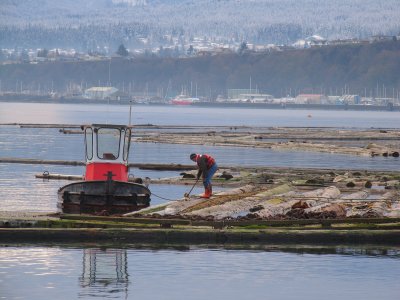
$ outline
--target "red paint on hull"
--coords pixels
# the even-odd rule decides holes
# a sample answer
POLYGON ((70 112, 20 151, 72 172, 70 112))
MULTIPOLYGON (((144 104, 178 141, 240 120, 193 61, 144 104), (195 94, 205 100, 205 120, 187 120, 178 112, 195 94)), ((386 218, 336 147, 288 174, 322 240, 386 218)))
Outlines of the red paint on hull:
POLYGON ((122 181, 127 182, 128 180, 128 167, 123 164, 101 163, 90 163, 86 165, 86 170, 85 179, 86 181, 103 180, 107 180, 107 176, 108 172, 112 172, 113 175, 112 180, 122 181))
POLYGON ((172 100, 171 103, 175 105, 190 105, 194 102, 187 100, 172 100))

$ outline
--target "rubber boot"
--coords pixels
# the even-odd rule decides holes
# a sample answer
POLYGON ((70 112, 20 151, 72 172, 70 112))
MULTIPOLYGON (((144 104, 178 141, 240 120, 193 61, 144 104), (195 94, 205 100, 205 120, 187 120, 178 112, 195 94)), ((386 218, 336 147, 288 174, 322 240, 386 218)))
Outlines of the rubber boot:
POLYGON ((209 186, 205 188, 205 192, 204 193, 201 197, 202 198, 206 198, 206 199, 210 198, 210 197, 212 193, 211 187, 209 186))

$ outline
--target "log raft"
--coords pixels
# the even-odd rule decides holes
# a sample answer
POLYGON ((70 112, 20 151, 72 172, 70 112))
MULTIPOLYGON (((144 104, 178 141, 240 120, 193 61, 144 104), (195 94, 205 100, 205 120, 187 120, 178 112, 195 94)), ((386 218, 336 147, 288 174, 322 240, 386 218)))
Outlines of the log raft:
MULTIPOLYGON (((396 129, 367 129, 327 127, 262 127, 240 126, 198 126, 141 124, 133 126, 134 130, 131 138, 136 142, 205 145, 268 148, 277 150, 304 151, 321 152, 354 155, 369 156, 400 157, 400 132, 396 129)), ((78 129, 81 125, 69 124, 30 124, 10 123, 1 125, 16 125, 22 128, 58 128, 61 133, 68 134, 83 133, 78 129)))

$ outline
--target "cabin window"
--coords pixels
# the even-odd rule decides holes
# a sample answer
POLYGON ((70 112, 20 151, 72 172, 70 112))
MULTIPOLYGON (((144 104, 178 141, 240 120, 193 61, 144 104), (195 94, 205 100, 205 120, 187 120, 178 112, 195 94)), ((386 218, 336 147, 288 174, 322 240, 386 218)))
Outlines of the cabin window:
POLYGON ((123 157, 124 161, 126 161, 128 160, 129 152, 131 137, 131 131, 130 129, 126 129, 124 139, 124 146, 123 157))
POLYGON ((86 159, 91 160, 93 157, 93 132, 91 128, 86 128, 85 131, 85 137, 86 155, 86 159))
POLYGON ((120 129, 112 128, 99 128, 97 131, 97 154, 99 159, 110 160, 114 160, 118 159, 120 146, 121 133, 120 129))

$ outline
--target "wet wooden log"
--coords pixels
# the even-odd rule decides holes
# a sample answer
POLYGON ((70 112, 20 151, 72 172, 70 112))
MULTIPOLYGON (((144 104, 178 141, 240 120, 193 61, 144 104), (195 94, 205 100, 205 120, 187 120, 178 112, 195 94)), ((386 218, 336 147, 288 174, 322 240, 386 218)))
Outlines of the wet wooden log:
POLYGON ((299 217, 303 217, 305 209, 312 207, 317 206, 336 198, 340 195, 340 191, 334 186, 330 186, 330 187, 318 189, 317 190, 301 193, 288 193, 280 196, 275 199, 269 200, 261 204, 265 208, 253 214, 248 214, 257 218, 275 218, 280 216, 299 217))
POLYGON ((385 217, 394 218, 399 218, 400 216, 400 202, 399 200, 395 202, 390 204, 390 211, 384 214, 385 217))
POLYGON ((134 167, 145 170, 169 171, 182 171, 195 170, 197 166, 193 165, 171 164, 154 164, 148 163, 146 164, 133 163, 129 164, 129 167, 134 167))
POLYGON ((399 157, 399 150, 393 149, 389 147, 381 145, 380 145, 373 143, 369 143, 365 148, 370 151, 371 155, 372 156, 376 156, 378 155, 386 157, 391 156, 395 157, 399 157))
MULTIPOLYGON (((369 192, 364 190, 358 192, 340 196, 339 198, 334 197, 328 200, 328 202, 322 203, 317 203, 307 209, 306 207, 302 213, 303 217, 308 219, 315 218, 328 218, 326 217, 335 218, 345 218, 353 206, 356 205, 353 201, 357 201, 357 203, 367 198, 370 194, 369 192)), ((296 215, 293 212, 292 216, 296 215)))
POLYGON ((81 130, 75 130, 62 128, 62 129, 59 130, 60 133, 67 134, 83 134, 83 131, 81 130))
MULTIPOLYGON (((244 214, 249 212, 253 208, 258 205, 265 200, 265 199, 277 194, 281 194, 288 191, 292 189, 292 186, 285 184, 267 190, 256 193, 255 195, 250 197, 246 197, 242 199, 230 201, 217 205, 193 211, 187 214, 188 215, 208 216, 212 216, 216 219, 223 219, 229 217, 235 217, 240 214, 244 214)), ((231 192, 227 193, 225 192, 217 194, 218 197, 222 197, 224 193, 224 195, 231 195, 231 192)))
POLYGON ((346 154, 353 155, 374 156, 378 155, 399 157, 399 144, 395 144, 400 137, 399 133, 394 130, 390 130, 383 133, 378 130, 335 130, 331 128, 262 128, 250 127, 245 130, 235 131, 223 131, 222 129, 210 131, 196 132, 189 134, 186 132, 158 132, 137 138, 136 141, 141 142, 148 142, 182 144, 192 144, 196 145, 205 144, 210 144, 220 146, 254 147, 263 148, 270 148, 280 150, 305 151, 309 151, 346 154), (365 146, 360 145, 360 141, 374 141, 377 143, 371 143, 365 146), (394 141, 389 145, 384 145, 381 141, 394 141), (277 139, 284 141, 276 142, 277 139))
POLYGON ((342 218, 346 217, 346 209, 344 205, 339 203, 323 203, 323 204, 308 208, 304 210, 304 214, 305 218, 310 219, 314 218, 316 219, 337 218, 342 218))
MULTIPOLYGON (((36 164, 59 165, 64 165, 81 166, 85 165, 85 162, 79 161, 54 160, 33 159, 27 158, 9 158, 0 158, 0 163, 7 163, 30 164, 36 164)), ((171 164, 165 164, 143 163, 144 164, 138 163, 131 163, 128 167, 143 169, 143 170, 176 171, 180 171, 195 170, 197 166, 193 165, 171 164)))
POLYGON ((340 205, 332 203, 331 201, 339 197, 341 193, 339 189, 334 186, 330 186, 330 187, 318 189, 313 191, 303 193, 303 194, 295 198, 300 200, 297 203, 293 204, 291 210, 285 213, 287 217, 294 218, 322 218, 320 219, 330 218, 345 217, 345 209, 340 205))
MULTIPOLYGON (((180 215, 183 211, 188 210, 192 207, 196 207, 198 205, 202 203, 209 203, 213 199, 205 199, 197 197, 195 198, 183 198, 166 204, 161 210, 158 210, 154 213, 161 215, 161 216, 166 215, 180 215)), ((252 185, 248 185, 242 187, 233 189, 228 191, 218 193, 213 197, 223 197, 247 193, 256 188, 252 185)), ((149 209, 152 214, 151 207, 149 209)), ((143 213, 147 213, 144 210, 143 213)))
MULTIPOLYGON (((353 218, 370 218, 391 217, 396 217, 398 214, 397 209, 393 209, 393 202, 397 202, 399 198, 399 195, 397 191, 392 191, 386 193, 379 198, 374 201, 362 202, 361 201, 351 205, 351 209, 347 211, 346 217, 353 218)), ((398 207, 395 204, 394 207, 398 207)))
POLYGON ((265 203, 263 203, 264 208, 261 210, 254 213, 250 213, 246 216, 250 218, 265 219, 272 219, 276 218, 283 217, 291 210, 294 208, 292 207, 300 201, 296 200, 285 200, 281 198, 276 198, 274 199, 269 200, 265 203))
MULTIPOLYGON (((38 174, 35 175, 35 178, 49 180, 62 180, 79 181, 84 180, 84 176, 82 175, 70 175, 51 173, 50 173, 46 171, 45 172, 38 174)), ((129 177, 128 180, 130 182, 138 183, 142 184, 144 179, 132 177, 129 177)), ((149 183, 152 183, 150 179, 149 183)))
MULTIPOLYGON (((195 220, 176 218, 164 219, 166 218, 140 217, 131 217, 127 218, 126 216, 121 217, 117 216, 95 216, 83 215, 61 214, 60 219, 84 221, 93 221, 98 222, 103 221, 117 223, 157 224, 169 223, 179 225, 202 226, 209 226, 216 227, 217 224, 228 226, 244 226, 253 225, 268 226, 287 227, 318 224, 358 224, 362 223, 369 224, 385 224, 393 222, 400 223, 400 218, 395 218, 391 219, 387 218, 345 219, 317 220, 318 219, 298 220, 227 220, 217 221, 195 220)), ((44 217, 45 221, 50 218, 44 217)), ((41 216, 39 219, 43 219, 41 216)))
POLYGON ((253 185, 248 185, 244 186, 236 188, 221 192, 218 193, 218 196, 225 196, 241 194, 246 193, 253 191, 256 187, 253 185))
POLYGON ((80 161, 75 161, 55 160, 45 160, 39 159, 19 158, 0 158, 0 163, 8 163, 29 164, 38 164, 59 165, 65 165, 80 166, 85 165, 85 163, 80 161))
POLYGON ((335 186, 329 186, 329 187, 317 189, 316 190, 302 193, 301 197, 305 199, 311 199, 309 200, 320 199, 326 201, 339 197, 340 193, 341 193, 339 189, 335 186))
POLYGON ((35 178, 51 180, 73 180, 71 181, 83 180, 83 176, 81 175, 70 175, 60 174, 56 174, 45 172, 38 174, 35 175, 35 178))
POLYGON ((156 214, 165 215, 176 215, 180 214, 180 212, 190 207, 206 201, 207 201, 207 199, 197 198, 191 198, 187 199, 183 198, 179 200, 181 201, 174 201, 168 204, 163 211, 156 212, 158 213, 156 214))
POLYGON ((370 192, 365 190, 361 191, 359 191, 354 193, 346 194, 348 195, 344 195, 338 200, 341 202, 345 202, 357 200, 357 201, 367 199, 370 194, 370 192))

